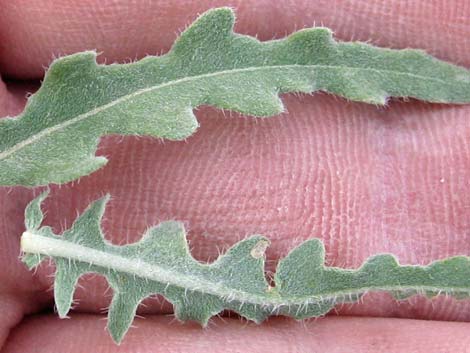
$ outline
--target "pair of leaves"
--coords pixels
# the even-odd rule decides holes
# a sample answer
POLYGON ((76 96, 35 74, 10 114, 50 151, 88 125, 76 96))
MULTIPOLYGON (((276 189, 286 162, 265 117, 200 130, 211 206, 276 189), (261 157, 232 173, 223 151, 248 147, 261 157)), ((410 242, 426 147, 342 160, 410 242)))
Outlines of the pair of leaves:
MULTIPOLYGON (((133 64, 97 66, 95 52, 79 53, 56 60, 51 66, 39 91, 30 98, 24 112, 19 117, 0 120, 0 185, 22 185, 31 186, 68 182, 93 172, 106 164, 106 158, 94 156, 100 137, 107 134, 144 135, 179 140, 190 136, 198 126, 192 111, 195 107, 206 104, 255 116, 271 116, 283 111, 279 93, 327 91, 352 100, 384 105, 388 97, 412 97, 433 102, 450 103, 470 102, 470 75, 468 70, 437 60, 418 50, 393 50, 376 48, 366 44, 334 42, 329 29, 317 28, 299 31, 285 39, 260 43, 254 38, 233 33, 234 16, 229 8, 208 11, 183 33, 168 54, 158 57, 148 57, 133 64)), ((323 315, 338 303, 355 301, 368 290, 388 290, 399 300, 420 292, 432 296, 441 293, 467 298, 470 291, 470 259, 462 256, 434 262, 428 266, 400 266, 392 255, 378 255, 369 259, 357 271, 324 266, 324 245, 317 239, 308 240, 280 261, 274 279, 275 287, 270 287, 264 275, 264 251, 269 243, 265 237, 253 236, 238 243, 211 265, 199 263, 190 254, 182 225, 177 222, 166 222, 149 230, 139 242, 124 246, 115 246, 106 242, 102 235, 100 224, 107 198, 94 202, 60 238, 48 227, 41 227, 43 216, 40 206, 46 193, 31 202, 26 211, 26 231, 22 236, 23 261, 32 269, 49 255, 57 265, 54 293, 59 316, 64 317, 70 309, 74 290, 79 277, 85 273, 94 272, 104 275, 114 291, 108 326, 114 341, 120 342, 132 322, 138 303, 147 296, 158 293, 164 295, 175 307, 176 316, 182 320, 195 320, 205 324, 210 317, 225 309, 233 310, 248 319, 260 322, 272 314, 303 318, 323 315)))
POLYGON ((191 109, 204 104, 256 116, 270 116, 282 112, 283 106, 278 95, 285 92, 301 92, 308 93, 323 90, 352 100, 383 105, 389 97, 413 97, 433 102, 461 103, 470 101, 470 74, 468 70, 437 60, 418 50, 393 50, 377 48, 363 43, 343 43, 333 41, 330 29, 318 28, 301 30, 282 40, 261 42, 251 37, 233 33, 234 15, 228 7, 209 11, 203 15, 180 36, 168 54, 157 57, 147 57, 135 63, 120 65, 97 65, 95 52, 86 52, 64 57, 53 62, 39 91, 30 98, 24 111, 18 118, 0 119, 0 185, 20 185, 33 186, 69 182, 101 168, 107 161, 105 157, 95 157, 99 137, 107 134, 142 135, 178 140, 189 136, 199 127, 191 109))
POLYGON ((22 259, 30 268, 34 268, 46 257, 51 257, 56 265, 54 296, 59 315, 64 318, 71 307, 74 289, 80 276, 90 272, 98 273, 106 277, 113 290, 113 297, 109 312, 108 328, 115 342, 120 342, 132 323, 138 304, 145 298, 154 294, 161 294, 174 305, 176 317, 181 320, 195 320, 205 325, 211 317, 228 308, 250 320, 261 322, 270 315, 284 315, 299 319, 324 315, 338 303, 353 302, 369 291, 387 290, 399 300, 420 293, 430 296, 445 294, 461 298, 469 297, 470 292, 470 258, 462 255, 434 262, 428 266, 400 266, 393 255, 383 254, 369 258, 360 268, 355 270, 326 267, 324 263, 325 252, 322 242, 316 238, 306 241, 292 251, 279 262, 274 278, 275 286, 271 288, 264 275, 264 252, 270 242, 262 236, 253 236, 239 242, 211 264, 203 264, 195 260, 190 254, 183 225, 177 221, 165 222, 147 231, 139 242, 123 246, 112 245, 104 239, 100 226, 102 217, 108 197, 93 202, 87 209, 62 236, 55 235, 49 227, 41 227, 43 216, 40 204, 48 194, 44 193, 31 202, 27 208, 25 216, 27 231, 22 235, 21 246, 25 254, 22 259))

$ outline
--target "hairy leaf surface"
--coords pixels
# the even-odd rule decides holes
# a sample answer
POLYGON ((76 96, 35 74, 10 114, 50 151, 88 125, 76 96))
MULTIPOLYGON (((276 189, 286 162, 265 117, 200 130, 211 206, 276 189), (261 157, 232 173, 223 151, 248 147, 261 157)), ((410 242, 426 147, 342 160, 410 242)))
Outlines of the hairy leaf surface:
POLYGON ((359 269, 344 269, 324 266, 325 251, 322 242, 317 239, 308 240, 293 250, 279 262, 274 279, 275 287, 270 286, 266 280, 264 268, 264 253, 269 243, 266 238, 256 235, 239 242, 211 264, 200 263, 190 255, 183 225, 178 222, 165 222, 147 231, 139 242, 116 247, 103 239, 100 223, 108 197, 95 201, 87 209, 62 236, 55 235, 49 227, 41 227, 42 218, 41 203, 47 194, 43 194, 31 202, 26 211, 26 232, 22 235, 21 246, 24 253, 23 260, 30 268, 37 266, 46 257, 50 257, 56 262, 56 274, 54 288, 55 303, 60 317, 65 317, 70 309, 75 287, 80 276, 91 271, 106 277, 114 293, 108 316, 108 328, 114 340, 120 342, 131 324, 138 305, 143 299, 153 294, 161 294, 173 304, 176 317, 181 320, 195 320, 205 325, 211 317, 225 309, 233 310, 249 320, 260 322, 270 315, 284 315, 299 319, 324 315, 338 303, 353 302, 369 291, 386 290, 400 300, 416 294, 432 296, 443 294, 464 298, 470 294, 470 257, 458 256, 434 262, 427 266, 400 266, 393 255, 383 254, 369 258, 359 269))
POLYGON ((198 126, 192 109, 201 105, 210 105, 254 116, 271 116, 284 111, 278 94, 285 92, 302 92, 309 93, 319 90, 330 92, 352 100, 384 105, 388 97, 413 97, 433 102, 462 103, 470 101, 470 73, 465 69, 437 60, 418 50, 398 50, 382 49, 361 43, 344 43, 333 41, 330 29, 318 28, 301 30, 284 39, 265 42, 233 32, 234 16, 230 9, 222 8, 209 11, 203 15, 179 37, 168 54, 156 57, 147 57, 137 62, 129 64, 97 65, 95 52, 84 52, 60 58, 52 63, 38 92, 30 98, 24 111, 19 117, 0 120, 0 185, 21 185, 32 186, 68 182, 101 168, 107 161, 104 156, 94 156, 100 137, 108 134, 145 135, 181 141, 191 135, 198 126))

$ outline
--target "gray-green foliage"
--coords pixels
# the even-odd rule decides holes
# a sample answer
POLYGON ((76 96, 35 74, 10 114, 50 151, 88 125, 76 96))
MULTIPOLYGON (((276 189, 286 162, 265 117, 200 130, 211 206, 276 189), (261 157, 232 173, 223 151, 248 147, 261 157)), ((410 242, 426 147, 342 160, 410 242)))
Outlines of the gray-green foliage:
POLYGON ((61 58, 53 62, 39 91, 30 98, 24 112, 19 117, 0 120, 0 185, 24 185, 31 186, 67 182, 91 173, 104 165, 107 158, 94 156, 100 137, 107 134, 147 135, 176 140, 184 139, 192 134, 198 125, 192 111, 194 107, 205 104, 256 116, 271 116, 281 112, 284 108, 278 96, 282 92, 311 92, 323 90, 357 101, 384 105, 388 96, 413 97, 433 102, 461 103, 470 101, 470 71, 435 59, 418 50, 393 50, 376 48, 367 44, 334 42, 329 29, 319 28, 301 30, 284 39, 261 43, 254 38, 233 33, 234 15, 230 9, 222 8, 209 11, 201 17, 181 35, 168 54, 157 57, 147 57, 135 63, 120 65, 97 65, 95 52, 79 53, 61 58))
POLYGON ((31 268, 35 267, 47 256, 53 258, 57 266, 54 288, 55 301, 59 315, 63 318, 70 309, 75 286, 79 277, 85 273, 94 272, 104 275, 115 292, 109 312, 108 328, 115 342, 120 342, 131 324, 139 302, 149 295, 160 293, 174 305, 176 317, 181 320, 195 320, 205 325, 210 317, 226 309, 230 309, 250 320, 260 322, 270 315, 284 315, 300 319, 324 315, 338 303, 353 302, 369 291, 382 290, 389 291, 398 299, 403 299, 415 294, 425 294, 429 296, 444 294, 460 298, 467 297, 470 292, 470 257, 458 256, 434 262, 428 266, 400 266, 393 255, 383 254, 369 258, 359 269, 353 270, 324 266, 324 246, 319 239, 308 240, 293 250, 279 262, 274 279, 275 287, 270 286, 265 278, 264 267, 264 252, 269 243, 265 237, 253 236, 236 244, 212 264, 203 264, 195 260, 190 254, 182 224, 177 222, 165 222, 156 227, 149 229, 139 242, 123 246, 112 245, 104 240, 100 226, 107 198, 103 198, 92 203, 88 208, 62 236, 55 235, 49 227, 41 227, 42 218, 41 203, 47 194, 43 194, 31 202, 26 211, 26 231, 22 237, 23 261, 31 268))

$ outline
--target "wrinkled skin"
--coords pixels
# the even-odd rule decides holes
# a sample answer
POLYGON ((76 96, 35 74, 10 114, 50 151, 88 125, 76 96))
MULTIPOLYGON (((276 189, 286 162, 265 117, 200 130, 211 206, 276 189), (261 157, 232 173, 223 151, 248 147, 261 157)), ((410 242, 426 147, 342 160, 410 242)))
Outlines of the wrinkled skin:
MULTIPOLYGON (((58 232, 67 228, 88 203, 109 191, 113 197, 105 214, 104 229, 109 240, 120 244, 137 240, 148 226, 169 218, 185 221, 194 256, 201 260, 214 260, 221 251, 248 234, 264 234, 273 241, 268 253, 268 269, 272 271, 277 259, 302 240, 320 236, 326 244, 328 265, 356 268, 366 257, 381 252, 393 252, 403 264, 422 264, 456 254, 470 255, 470 106, 439 105, 393 100, 385 108, 353 103, 322 93, 310 96, 288 95, 283 97, 288 113, 260 121, 203 107, 196 112, 202 127, 194 135, 181 143, 145 138, 106 137, 102 141, 98 153, 111 159, 108 165, 97 173, 61 187, 53 186, 50 198, 45 202, 46 222, 58 232)), ((45 264, 33 274, 18 261, 24 206, 42 189, 0 188, 0 352, 245 352, 467 352, 470 345, 470 300, 458 301, 443 297, 433 300, 417 297, 398 303, 385 294, 369 293, 360 304, 339 306, 328 318, 300 323, 278 317, 258 327, 233 317, 215 318, 205 331, 195 324, 179 324, 168 316, 172 308, 160 298, 149 299, 139 310, 147 319, 137 319, 120 348, 115 347, 105 329, 104 311, 112 295, 104 279, 89 275, 75 295, 76 304, 70 320, 59 320, 53 312, 51 265, 45 264)), ((42 0, 32 1, 0 0, 0 116, 19 114, 24 106, 26 92, 34 91, 52 57, 89 49, 97 49, 102 62, 126 62, 146 55, 166 52, 180 30, 211 6, 229 5, 237 9, 237 32, 255 35, 264 40, 280 37, 302 27, 322 24, 333 29, 338 40, 371 40, 374 44, 396 48, 412 47, 424 49, 438 57, 470 68, 470 6, 467 0, 434 1, 342 0, 152 1, 42 0)))

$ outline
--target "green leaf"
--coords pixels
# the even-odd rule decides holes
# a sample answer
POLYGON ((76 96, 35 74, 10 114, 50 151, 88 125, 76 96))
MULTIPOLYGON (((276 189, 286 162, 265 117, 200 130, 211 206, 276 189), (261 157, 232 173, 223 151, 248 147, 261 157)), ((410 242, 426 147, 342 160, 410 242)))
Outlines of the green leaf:
POLYGON ((434 262, 427 266, 401 266, 392 255, 384 254, 371 257, 358 269, 343 269, 324 266, 324 247, 319 239, 308 240, 290 252, 279 264, 274 278, 275 286, 271 288, 266 279, 264 269, 264 252, 269 243, 265 237, 253 236, 239 242, 211 264, 200 263, 190 255, 183 225, 178 222, 165 222, 148 230, 139 242, 123 246, 115 246, 104 240, 100 227, 107 197, 94 202, 88 208, 62 236, 57 236, 47 227, 38 228, 30 219, 37 219, 37 205, 43 200, 41 196, 26 209, 26 224, 34 224, 34 228, 28 228, 22 236, 21 247, 24 254, 23 259, 29 267, 37 266, 42 258, 50 257, 56 262, 56 275, 54 289, 55 300, 59 316, 64 317, 70 309, 75 286, 80 276, 89 272, 96 272, 106 277, 114 292, 109 314, 108 328, 114 340, 119 343, 131 325, 138 305, 144 298, 154 294, 162 294, 173 304, 176 317, 181 320, 195 320, 205 326, 210 317, 227 308, 250 320, 260 322, 270 315, 286 315, 298 319, 324 315, 337 304, 357 301, 365 292, 384 290, 402 299, 417 294, 432 296, 443 294, 465 299, 470 293, 470 257, 458 256, 434 262))
POLYGON ((321 90, 333 93, 352 100, 384 105, 388 97, 413 97, 433 102, 450 103, 470 102, 470 73, 465 69, 437 60, 418 50, 393 50, 376 48, 367 44, 334 42, 329 28, 303 29, 284 39, 262 42, 251 37, 233 33, 234 15, 228 7, 208 11, 203 15, 180 36, 168 54, 157 57, 147 57, 135 63, 119 65, 97 65, 95 52, 85 52, 63 57, 53 62, 39 91, 30 98, 24 112, 18 118, 0 119, 0 185, 20 185, 33 186, 71 181, 93 172, 107 163, 106 158, 95 154, 100 137, 107 134, 145 135, 176 140, 186 139, 199 127, 192 111, 197 106, 208 105, 256 116, 270 116, 283 112, 283 105, 278 96, 285 92, 302 92, 309 93, 321 90))

